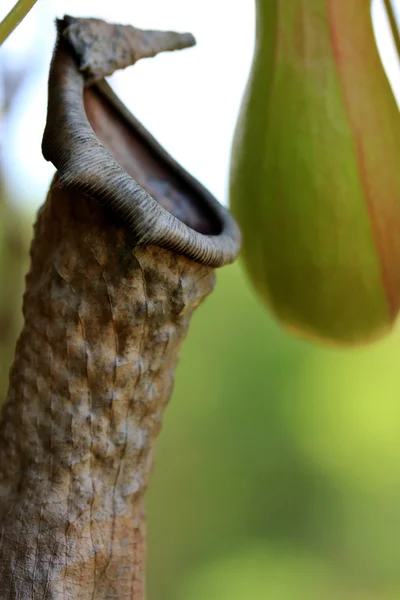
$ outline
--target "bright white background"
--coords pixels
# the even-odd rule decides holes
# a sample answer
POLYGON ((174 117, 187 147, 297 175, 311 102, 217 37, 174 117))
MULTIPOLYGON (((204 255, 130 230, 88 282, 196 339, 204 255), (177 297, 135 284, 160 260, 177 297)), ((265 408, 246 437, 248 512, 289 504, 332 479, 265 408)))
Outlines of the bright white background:
MULTIPOLYGON (((39 0, 25 20, 0 49, 0 67, 27 70, 24 82, 14 100, 9 116, 1 130, 1 149, 8 190, 15 203, 30 203, 29 208, 35 208, 42 202, 54 169, 42 158, 40 148, 46 113, 47 75, 54 39, 54 19, 66 13, 76 16, 100 17, 114 22, 129 23, 142 28, 190 31, 196 36, 198 44, 195 48, 177 53, 160 55, 156 58, 138 63, 133 69, 115 74, 110 80, 120 96, 130 109, 174 156, 222 201, 226 202, 230 147, 236 118, 251 62, 254 39, 254 4, 251 0, 97 0, 39 0)), ((374 0, 373 17, 380 50, 397 98, 400 104, 400 72, 381 0, 374 0)), ((1 0, 0 19, 12 8, 15 0, 1 0)), ((400 16, 400 0, 397 7, 400 16)))

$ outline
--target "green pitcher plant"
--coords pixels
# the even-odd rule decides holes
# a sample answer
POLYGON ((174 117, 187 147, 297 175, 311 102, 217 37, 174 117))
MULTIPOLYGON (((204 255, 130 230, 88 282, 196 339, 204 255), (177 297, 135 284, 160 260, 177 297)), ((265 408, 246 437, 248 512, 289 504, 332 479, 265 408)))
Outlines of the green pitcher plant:
POLYGON ((372 25, 370 0, 257 0, 256 48, 250 77, 240 113, 233 145, 230 190, 232 208, 242 228, 244 237, 243 257, 251 278, 262 297, 285 327, 303 337, 340 345, 361 345, 377 340, 392 330, 400 308, 400 117, 398 108, 378 54, 372 25))

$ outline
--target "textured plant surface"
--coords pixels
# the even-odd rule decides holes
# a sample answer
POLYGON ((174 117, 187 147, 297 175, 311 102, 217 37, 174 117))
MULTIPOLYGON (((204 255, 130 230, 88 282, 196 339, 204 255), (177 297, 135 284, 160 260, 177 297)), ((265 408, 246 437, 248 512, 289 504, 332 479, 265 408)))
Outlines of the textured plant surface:
POLYGON ((142 499, 150 469, 152 443, 160 428, 162 413, 171 391, 176 360, 192 311, 212 288, 214 277, 211 269, 159 248, 132 248, 130 237, 124 228, 113 226, 93 200, 59 188, 56 178, 45 206, 40 213, 31 252, 32 267, 28 276, 24 304, 25 325, 18 343, 7 402, 0 427, 0 508, 1 530, 0 575, 2 598, 143 598, 144 529, 142 499))
POLYGON ((173 33, 141 32, 130 27, 117 27, 94 20, 82 20, 79 38, 94 61, 92 70, 79 63, 64 36, 66 25, 79 23, 68 18, 58 23, 59 34, 49 80, 49 111, 43 146, 44 153, 59 169, 36 224, 23 308, 24 325, 16 350, 7 399, 0 420, 0 598, 67 599, 145 598, 145 529, 143 499, 151 466, 153 443, 160 429, 163 411, 171 393, 178 353, 192 313, 214 285, 213 267, 232 261, 239 249, 240 236, 232 218, 202 186, 178 166, 121 104, 104 82, 85 91, 85 73, 108 74, 110 59, 115 68, 126 65, 125 49, 132 44, 132 62, 161 50, 179 48, 182 38, 192 43, 194 38, 173 33), (113 53, 121 41, 124 52, 113 53), (104 67, 98 64, 104 52, 104 67))

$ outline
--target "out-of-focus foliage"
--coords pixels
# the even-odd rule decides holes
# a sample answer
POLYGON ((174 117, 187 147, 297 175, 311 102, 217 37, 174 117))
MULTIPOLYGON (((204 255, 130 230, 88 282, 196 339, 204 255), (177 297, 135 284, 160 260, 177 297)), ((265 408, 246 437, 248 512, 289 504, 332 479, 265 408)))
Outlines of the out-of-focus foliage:
MULTIPOLYGON (((7 196, 7 189, 4 182, 3 167, 0 163, 0 405, 5 397, 8 385, 8 375, 13 356, 15 343, 22 321, 22 299, 24 276, 28 263, 28 253, 30 229, 28 217, 11 205, 7 196)), ((0 106, 0 130, 2 130, 3 124, 24 77, 24 72, 11 73, 2 63, 0 73, 1 81, 4 85, 0 106)), ((6 149, 0 148, 3 154, 6 149)))
POLYGON ((0 170, 0 404, 4 400, 8 384, 8 373, 12 360, 15 343, 22 321, 22 298, 24 274, 28 263, 28 219, 9 206, 2 184, 0 170))
POLYGON ((399 333, 371 348, 355 351, 323 350, 282 333, 253 296, 237 265, 220 270, 216 291, 197 312, 182 351, 175 389, 158 444, 153 477, 148 496, 149 557, 148 578, 150 600, 349 600, 394 600, 400 597, 400 473, 398 467, 400 460, 400 381, 397 371, 400 343, 399 333))

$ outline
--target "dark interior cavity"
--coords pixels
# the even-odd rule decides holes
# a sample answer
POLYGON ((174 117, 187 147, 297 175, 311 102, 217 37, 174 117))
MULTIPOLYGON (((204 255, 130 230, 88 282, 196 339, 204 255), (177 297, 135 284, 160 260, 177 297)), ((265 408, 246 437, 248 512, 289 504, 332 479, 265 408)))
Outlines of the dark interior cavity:
POLYGON ((116 160, 132 178, 136 180, 158 203, 177 218, 196 231, 207 235, 219 235, 222 226, 217 216, 208 204, 201 191, 194 186, 176 169, 163 156, 140 131, 136 130, 134 124, 127 120, 96 88, 85 88, 84 97, 85 110, 90 123, 100 141, 113 155, 116 160))

